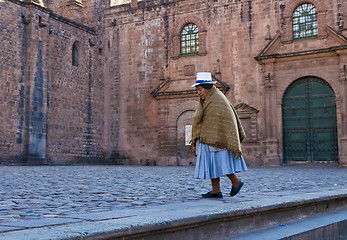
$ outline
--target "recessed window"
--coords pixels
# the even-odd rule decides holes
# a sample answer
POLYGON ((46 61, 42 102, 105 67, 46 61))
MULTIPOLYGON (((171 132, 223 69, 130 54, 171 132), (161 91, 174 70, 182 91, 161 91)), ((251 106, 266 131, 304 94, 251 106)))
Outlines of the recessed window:
POLYGON ((78 48, 75 42, 72 46, 72 65, 74 66, 78 66, 79 55, 78 52, 78 48))
POLYGON ((300 5, 294 10, 293 15, 293 40, 306 39, 313 38, 317 37, 317 13, 316 9, 314 5, 307 3, 305 3, 300 5))
POLYGON ((198 54, 199 50, 199 32, 198 27, 194 24, 190 23, 190 24, 185 25, 182 30, 181 33, 180 37, 181 37, 180 41, 181 49, 181 56, 193 55, 198 54))

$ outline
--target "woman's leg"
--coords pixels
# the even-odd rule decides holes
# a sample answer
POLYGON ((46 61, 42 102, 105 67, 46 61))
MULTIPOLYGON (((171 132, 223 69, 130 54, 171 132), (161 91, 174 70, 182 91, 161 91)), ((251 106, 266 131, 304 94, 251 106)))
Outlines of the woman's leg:
POLYGON ((242 183, 241 180, 234 174, 229 174, 227 175, 231 182, 232 182, 232 186, 230 194, 230 196, 234 196, 239 192, 243 185, 243 181, 242 183))
POLYGON ((214 178, 216 179, 211 179, 212 187, 211 193, 213 194, 221 192, 220 185, 220 178, 214 178))
POLYGON ((214 178, 216 179, 211 179, 212 186, 212 190, 209 192, 205 194, 202 194, 202 197, 205 198, 222 198, 223 196, 220 189, 220 178, 214 178))
POLYGON ((240 180, 235 174, 227 174, 226 176, 229 178, 232 183, 232 185, 235 189, 236 188, 239 186, 240 180))

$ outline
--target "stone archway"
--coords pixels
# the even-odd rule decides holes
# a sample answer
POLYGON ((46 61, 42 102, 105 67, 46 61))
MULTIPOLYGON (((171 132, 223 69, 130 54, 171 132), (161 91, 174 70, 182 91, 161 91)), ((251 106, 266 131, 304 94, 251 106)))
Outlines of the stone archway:
POLYGON ((284 162, 288 163, 293 162, 308 162, 331 161, 338 161, 337 125, 336 106, 335 93, 329 84, 325 81, 316 77, 304 77, 293 82, 284 93, 282 105, 283 137, 283 146, 284 162))
POLYGON ((189 110, 184 112, 177 118, 176 129, 176 163, 178 166, 185 165, 183 166, 192 165, 195 163, 195 156, 193 152, 192 153, 192 148, 190 144, 191 134, 191 126, 194 113, 194 111, 193 110, 189 110))
POLYGON ((171 164, 178 165, 188 165, 195 164, 195 157, 192 151, 191 146, 186 145, 186 133, 188 129, 186 131, 186 127, 192 124, 193 115, 195 111, 196 107, 199 102, 195 100, 189 100, 179 104, 174 107, 170 108, 168 115, 168 126, 169 130, 168 135, 168 140, 175 142, 170 142, 172 147, 170 152, 170 156, 174 158, 175 163, 171 162, 171 164))

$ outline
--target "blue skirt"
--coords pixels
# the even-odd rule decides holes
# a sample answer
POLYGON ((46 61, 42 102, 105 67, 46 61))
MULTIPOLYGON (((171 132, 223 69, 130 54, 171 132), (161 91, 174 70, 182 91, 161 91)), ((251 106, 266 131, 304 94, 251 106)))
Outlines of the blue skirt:
POLYGON ((198 143, 196 151, 197 159, 195 169, 195 178, 212 179, 217 178, 227 174, 231 174, 247 170, 246 163, 241 155, 241 159, 237 158, 235 154, 230 154, 227 149, 219 149, 202 143, 198 143))

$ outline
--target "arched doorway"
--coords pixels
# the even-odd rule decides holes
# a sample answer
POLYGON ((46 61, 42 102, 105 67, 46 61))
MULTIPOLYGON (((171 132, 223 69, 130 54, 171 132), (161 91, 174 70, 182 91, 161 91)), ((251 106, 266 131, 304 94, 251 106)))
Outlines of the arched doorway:
POLYGON ((338 161, 337 129, 336 106, 335 95, 333 90, 327 82, 317 77, 305 77, 296 81, 289 86, 284 95, 282 105, 283 129, 283 144, 284 162, 292 162, 303 161, 307 162, 330 161, 338 161))
POLYGON ((193 165, 195 162, 195 156, 193 152, 190 144, 191 132, 191 126, 194 113, 194 110, 184 111, 181 115, 180 114, 177 120, 177 125, 176 146, 176 165, 182 166, 193 165))

